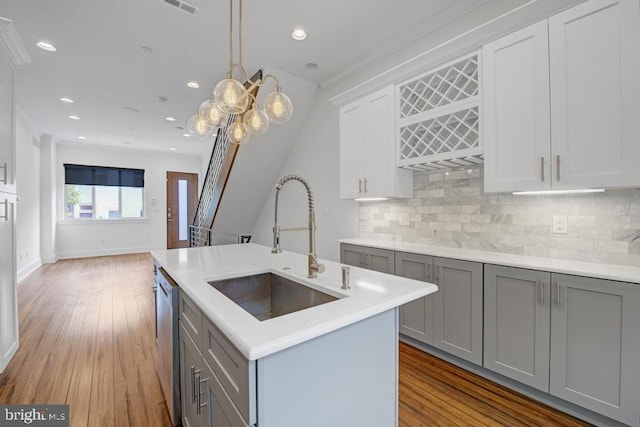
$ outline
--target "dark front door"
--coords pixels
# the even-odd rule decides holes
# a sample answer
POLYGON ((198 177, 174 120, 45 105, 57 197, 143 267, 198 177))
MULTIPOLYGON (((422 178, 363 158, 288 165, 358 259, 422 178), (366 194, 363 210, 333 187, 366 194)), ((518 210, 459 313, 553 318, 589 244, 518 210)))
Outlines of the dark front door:
POLYGON ((197 201, 197 195, 198 175, 193 173, 171 172, 167 172, 167 249, 189 247, 189 225, 192 223, 195 212, 197 201))

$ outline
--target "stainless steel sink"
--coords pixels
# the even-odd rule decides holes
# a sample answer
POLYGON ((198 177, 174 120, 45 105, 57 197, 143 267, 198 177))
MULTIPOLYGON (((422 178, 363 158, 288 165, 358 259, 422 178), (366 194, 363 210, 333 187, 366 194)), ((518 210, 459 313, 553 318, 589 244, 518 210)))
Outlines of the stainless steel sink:
POLYGON ((338 298, 303 285, 272 273, 262 274, 224 280, 207 282, 212 286, 256 318, 262 321, 337 300, 338 298))

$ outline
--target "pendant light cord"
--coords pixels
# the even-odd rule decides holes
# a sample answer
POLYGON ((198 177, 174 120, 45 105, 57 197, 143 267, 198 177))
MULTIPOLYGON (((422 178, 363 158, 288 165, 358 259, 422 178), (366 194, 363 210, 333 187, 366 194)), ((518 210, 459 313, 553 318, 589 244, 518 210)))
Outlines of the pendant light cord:
POLYGON ((242 42, 243 28, 243 0, 239 0, 239 64, 241 69, 243 69, 242 52, 243 40, 242 42))
POLYGON ((233 0, 229 0, 230 8, 230 12, 229 17, 230 15, 229 24, 229 74, 233 73, 232 72, 233 64, 233 0))

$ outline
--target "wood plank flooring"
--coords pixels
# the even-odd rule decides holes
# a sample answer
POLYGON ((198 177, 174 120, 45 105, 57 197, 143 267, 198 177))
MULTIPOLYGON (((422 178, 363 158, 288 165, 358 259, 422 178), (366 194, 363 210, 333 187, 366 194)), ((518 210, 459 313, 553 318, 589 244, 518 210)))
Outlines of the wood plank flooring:
POLYGON ((16 355, 0 378, 0 404, 69 404, 71 426, 167 426, 171 424, 155 369, 156 363, 155 333, 152 285, 152 262, 149 254, 130 255, 67 260, 45 265, 29 276, 18 288, 19 306, 20 347, 16 355))
MULTIPOLYGON (((154 314, 151 272, 151 257, 146 254, 66 260, 43 266, 18 286, 21 348, 0 378, 0 404, 70 404, 71 426, 170 426, 170 420, 155 370, 156 360, 154 314)), ((434 426, 581 426, 588 425, 402 343, 400 343, 399 427, 434 426)))

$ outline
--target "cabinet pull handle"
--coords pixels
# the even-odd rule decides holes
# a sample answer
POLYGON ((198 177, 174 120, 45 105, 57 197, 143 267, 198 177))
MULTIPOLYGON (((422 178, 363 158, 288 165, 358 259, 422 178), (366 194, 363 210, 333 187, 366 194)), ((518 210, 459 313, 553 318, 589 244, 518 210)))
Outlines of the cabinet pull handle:
POLYGON ((545 301, 544 296, 545 284, 546 283, 542 282, 541 283, 540 289, 541 287, 540 296, 540 304, 543 305, 544 305, 545 301))
POLYGON ((8 207, 9 203, 8 199, 5 199, 4 202, 0 202, 3 204, 4 204, 4 215, 0 216, 0 219, 4 219, 4 221, 8 221, 9 220, 9 216, 8 207))
POLYGON ((208 402, 202 403, 201 400, 201 385, 206 383, 208 381, 208 377, 204 379, 200 379, 198 382, 197 386, 198 390, 197 395, 197 412, 198 416, 201 412, 201 409, 207 406, 208 402))
POLYGON ((7 176, 7 171, 8 167, 6 162, 1 165, 0 166, 1 169, 3 169, 3 176, 0 180, 3 184, 7 184, 8 179, 7 176))
POLYGON ((366 178, 364 178, 364 192, 367 193, 368 191, 368 190, 367 186, 368 182, 366 178))
POLYGON ((557 155, 556 158, 556 167, 557 181, 560 181, 560 155, 557 155))
POLYGON ((197 394, 196 387, 197 381, 196 379, 198 376, 202 371, 203 370, 197 370, 196 371, 195 366, 191 366, 192 386, 192 403, 195 403, 197 398, 197 394))
POLYGON ((540 160, 540 170, 541 182, 544 182, 545 179, 544 174, 544 157, 541 157, 540 160))
POLYGON ((429 263, 427 266, 427 281, 431 281, 432 279, 432 267, 429 263))
POLYGON ((559 283, 556 282, 555 285, 555 304, 557 308, 560 308, 560 287, 559 283))
POLYGON ((358 193, 362 193, 362 179, 359 179, 358 182, 358 193))

